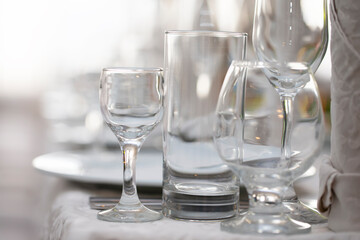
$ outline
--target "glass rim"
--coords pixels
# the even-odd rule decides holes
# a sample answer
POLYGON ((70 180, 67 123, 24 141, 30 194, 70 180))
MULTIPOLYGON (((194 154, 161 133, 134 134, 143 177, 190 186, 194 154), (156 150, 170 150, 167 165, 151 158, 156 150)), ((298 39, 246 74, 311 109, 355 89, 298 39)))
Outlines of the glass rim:
POLYGON ((254 68, 273 67, 286 67, 301 70, 311 70, 309 64, 305 62, 287 62, 283 63, 279 62, 269 62, 258 60, 254 61, 244 60, 232 60, 234 61, 230 64, 240 67, 249 67, 254 68))
POLYGON ((163 69, 160 67, 106 67, 102 69, 102 72, 106 72, 121 73, 150 73, 163 72, 163 69))
POLYGON ((242 32, 222 31, 201 30, 200 30, 166 30, 165 33, 166 37, 168 35, 186 36, 190 36, 194 37, 199 36, 204 36, 223 37, 230 37, 228 36, 237 37, 247 37, 248 35, 248 33, 242 32))

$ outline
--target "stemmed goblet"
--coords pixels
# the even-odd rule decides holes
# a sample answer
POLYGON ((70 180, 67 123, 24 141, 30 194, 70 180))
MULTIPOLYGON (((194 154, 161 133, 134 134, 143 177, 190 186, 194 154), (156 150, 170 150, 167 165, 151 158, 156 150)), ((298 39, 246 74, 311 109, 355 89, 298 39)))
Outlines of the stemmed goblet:
POLYGON ((317 96, 317 92, 312 88, 306 88, 307 84, 313 76, 311 70, 305 65, 301 63, 292 63, 286 64, 259 62, 234 61, 230 67, 221 90, 216 110, 216 122, 214 132, 214 142, 220 156, 234 172, 238 174, 245 186, 249 195, 249 209, 245 214, 221 223, 221 229, 236 233, 279 234, 289 234, 309 232, 311 228, 309 224, 294 220, 288 215, 283 206, 283 198, 291 182, 302 174, 312 165, 322 146, 323 134, 321 108, 317 96), (293 147, 290 158, 285 162, 281 155, 283 114, 279 112, 280 104, 274 105, 270 108, 255 106, 268 103, 269 97, 261 94, 267 94, 270 90, 291 94, 298 94, 298 98, 293 107, 296 114, 293 125, 295 131, 302 133, 291 139, 293 147), (249 96, 252 90, 255 97, 249 96), (262 88, 255 87, 256 84, 260 84, 262 88))
MULTIPOLYGON (((313 72, 317 70, 326 52, 328 40, 327 9, 327 0, 257 0, 255 6, 253 33, 253 44, 255 53, 259 60, 267 62, 278 62, 284 64, 291 62, 304 62, 308 64, 313 72)), ((294 217, 313 224, 326 222, 326 218, 320 215, 317 211, 306 206, 299 201, 292 186, 292 184, 287 193, 287 206, 294 217)), ((294 95, 280 94, 284 113, 284 120, 282 152, 282 157, 286 163, 291 157, 291 135, 293 114, 292 111, 292 105, 294 101, 294 95)), ((313 77, 307 84, 317 90, 317 85, 313 77)))
POLYGON ((119 203, 113 208, 99 212, 97 216, 100 220, 119 222, 138 222, 153 221, 162 218, 162 214, 147 208, 141 203, 138 197, 135 179, 136 161, 137 155, 145 139, 161 120, 163 113, 163 82, 162 69, 156 68, 105 68, 102 72, 100 82, 100 104, 103 117, 106 123, 118 139, 123 156, 123 183, 122 194, 119 203))

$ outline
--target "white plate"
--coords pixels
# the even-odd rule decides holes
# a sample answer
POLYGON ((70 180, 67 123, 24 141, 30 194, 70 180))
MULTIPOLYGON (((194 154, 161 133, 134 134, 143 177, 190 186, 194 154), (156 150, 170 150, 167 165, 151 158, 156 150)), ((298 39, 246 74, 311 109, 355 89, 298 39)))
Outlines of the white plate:
MULTIPOLYGON (((58 152, 42 155, 34 159, 32 164, 34 168, 42 172, 67 179, 81 182, 101 184, 122 184, 122 153, 119 151, 109 151, 105 152, 95 151, 67 151, 62 152, 58 152)), ((162 187, 162 152, 145 148, 139 152, 136 169, 136 180, 137 186, 152 187, 162 187)), ((312 167, 299 178, 310 177, 314 175, 316 171, 314 167, 312 167)), ((249 152, 259 155, 259 151, 251 150, 249 152)))
MULTIPOLYGON (((122 153, 119 151, 102 152, 98 151, 77 151, 65 152, 66 151, 41 155, 33 160, 33 167, 38 170, 47 174, 58 176, 67 179, 81 182, 103 184, 122 184, 122 153)), ((138 186, 157 187, 162 187, 162 153, 159 151, 144 149, 139 152, 136 169, 136 182, 138 186)))

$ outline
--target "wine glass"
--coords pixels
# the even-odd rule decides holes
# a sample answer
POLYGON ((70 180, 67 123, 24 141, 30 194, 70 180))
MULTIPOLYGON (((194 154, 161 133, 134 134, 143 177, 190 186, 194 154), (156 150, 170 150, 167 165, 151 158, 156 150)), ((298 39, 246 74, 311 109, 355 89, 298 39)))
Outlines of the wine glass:
POLYGON ((325 54, 327 48, 328 38, 327 7, 327 0, 256 0, 255 7, 253 30, 253 44, 256 56, 262 61, 269 62, 280 62, 284 63, 291 62, 305 62, 310 66, 312 71, 316 72, 325 54))
MULTIPOLYGON (((285 64, 291 62, 306 62, 314 73, 317 70, 326 52, 328 40, 327 5, 327 0, 257 0, 255 6, 253 33, 253 44, 255 52, 259 60, 267 62, 277 62, 285 64)), ((323 223, 327 221, 319 212, 308 207, 299 201, 293 188, 292 184, 287 193, 287 206, 295 217, 312 224, 317 223, 323 223)), ((290 137, 292 118, 291 106, 293 102, 293 97, 286 97, 282 94, 282 101, 284 112, 284 129, 283 133, 282 158, 289 159, 291 154, 290 137)), ((317 91, 317 85, 313 76, 308 83, 308 87, 312 87, 317 91)))
POLYGON ((245 186, 249 195, 249 209, 245 214, 221 223, 221 229, 235 233, 268 234, 289 234, 310 232, 311 228, 309 224, 294 220, 288 215, 283 206, 283 199, 290 183, 305 172, 313 163, 321 149, 324 134, 322 122, 321 106, 317 94, 313 87, 308 87, 307 84, 313 77, 311 70, 304 63, 290 63, 286 64, 258 62, 234 61, 230 67, 221 90, 216 110, 216 122, 214 130, 214 142, 220 156, 234 172, 238 174, 245 186), (297 96, 292 107, 295 113, 293 125, 295 133, 291 139, 293 147, 289 159, 283 159, 281 149, 283 145, 282 130, 283 114, 278 96, 277 98, 278 104, 268 104, 269 100, 273 101, 275 98, 270 99, 268 95, 271 90, 275 92, 282 92, 297 96))
POLYGON ((103 117, 106 123, 118 139, 123 156, 123 183, 122 194, 119 203, 113 208, 99 212, 97 216, 100 220, 115 222, 138 222, 153 221, 162 218, 162 214, 147 208, 141 203, 138 197, 135 180, 136 161, 137 155, 145 139, 155 127, 161 121, 163 113, 163 84, 162 69, 158 68, 106 68, 102 70, 100 82, 100 104, 103 117))

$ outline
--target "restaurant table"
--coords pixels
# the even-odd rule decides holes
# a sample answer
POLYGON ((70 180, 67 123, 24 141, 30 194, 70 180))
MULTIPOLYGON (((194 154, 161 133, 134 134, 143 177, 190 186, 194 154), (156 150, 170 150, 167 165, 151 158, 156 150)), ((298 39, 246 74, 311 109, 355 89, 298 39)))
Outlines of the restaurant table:
MULTIPOLYGON (((44 227, 43 235, 44 239, 57 240, 71 240, 80 239, 85 240, 92 239, 103 240, 151 239, 260 239, 264 239, 264 235, 259 236, 235 234, 221 231, 219 221, 193 221, 175 220, 167 218, 154 222, 140 223, 118 223, 101 221, 96 218, 98 210, 90 209, 89 201, 89 197, 94 196, 100 196, 104 197, 113 196, 119 196, 121 186, 112 186, 80 183, 67 181, 66 180, 48 176, 49 180, 44 194, 45 198, 44 201, 49 208, 49 213, 46 221, 44 227)), ((311 233, 295 235, 266 236, 266 239, 315 239, 319 240, 332 239, 360 239, 360 232, 351 232, 336 233, 332 232, 327 229, 326 224, 320 225, 313 225, 311 233)), ((299 194, 300 198, 306 202, 310 199, 316 199, 318 184, 318 174, 313 176, 299 180, 295 185, 295 189, 299 194)), ((139 191, 140 195, 142 191, 140 187, 139 191)))
MULTIPOLYGON (((113 223, 100 221, 96 219, 97 210, 90 209, 89 202, 89 196, 119 196, 121 187, 117 185, 109 185, 87 184, 69 181, 65 179, 42 174, 31 167, 31 159, 48 152, 59 151, 58 146, 49 146, 46 136, 46 123, 40 118, 38 101, 1 99, 0 104, 1 118, 0 133, 0 239, 23 240, 37 240, 41 239, 52 240, 82 240, 95 239, 99 240, 138 239, 264 239, 264 236, 252 236, 233 234, 221 231, 219 222, 197 222, 173 220, 165 218, 159 221, 146 223, 113 223), (26 119, 26 124, 23 124, 23 119, 26 119)), ((270 236, 265 239, 360 239, 360 233, 335 233, 328 230, 325 225, 314 226, 310 234, 287 236, 270 236)), ((297 181, 296 188, 302 200, 316 199, 318 190, 318 175, 308 178, 297 181)), ((146 190, 139 188, 139 194, 146 190)), ((159 190, 155 193, 159 195, 159 190)))

